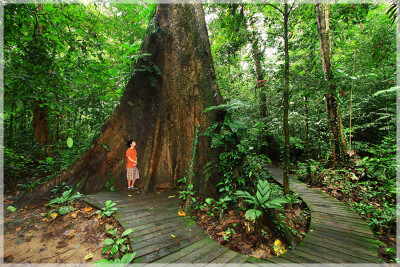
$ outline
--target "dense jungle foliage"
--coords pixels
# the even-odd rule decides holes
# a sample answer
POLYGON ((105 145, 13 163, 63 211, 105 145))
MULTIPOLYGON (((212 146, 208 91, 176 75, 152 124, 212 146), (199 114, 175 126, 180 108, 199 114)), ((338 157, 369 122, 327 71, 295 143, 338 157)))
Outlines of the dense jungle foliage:
MULTIPOLYGON (((288 119, 290 173, 313 186, 318 187, 347 203, 364 218, 382 242, 381 248, 386 254, 386 261, 394 261, 396 240, 396 26, 387 12, 391 5, 361 4, 336 4, 329 7, 328 31, 333 80, 327 82, 322 63, 315 8, 312 4, 293 5, 287 15, 287 29, 284 24, 283 5, 259 5, 226 4, 205 6, 206 15, 218 86, 227 104, 210 109, 225 109, 225 120, 214 125, 204 134, 210 136, 214 148, 220 151, 220 162, 209 162, 208 171, 220 173, 221 181, 217 186, 222 196, 214 203, 221 211, 240 202, 238 191, 256 192, 258 184, 269 176, 266 166, 272 163, 281 164, 285 159, 284 91, 288 89, 288 119), (327 108, 327 83, 334 83, 339 118, 348 151, 345 158, 337 162, 332 147, 333 142, 327 108), (285 52, 286 35, 289 48, 285 52), (286 62, 289 66, 289 73, 285 71, 286 62)), ((100 4, 93 5, 45 4, 7 4, 4 9, 4 180, 6 193, 30 191, 50 176, 58 174, 76 159, 91 143, 118 103, 123 90, 133 71, 149 21, 156 5, 100 4)), ((188 187, 184 199, 195 194, 188 187)), ((277 199, 284 196, 274 188, 277 199)))

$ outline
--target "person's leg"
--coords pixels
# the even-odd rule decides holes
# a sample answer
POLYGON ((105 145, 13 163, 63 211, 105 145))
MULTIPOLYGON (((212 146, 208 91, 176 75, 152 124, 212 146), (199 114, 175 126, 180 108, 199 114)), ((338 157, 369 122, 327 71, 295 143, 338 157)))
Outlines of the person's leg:
POLYGON ((133 170, 132 168, 128 168, 127 171, 127 175, 128 189, 132 187, 133 174, 133 170))

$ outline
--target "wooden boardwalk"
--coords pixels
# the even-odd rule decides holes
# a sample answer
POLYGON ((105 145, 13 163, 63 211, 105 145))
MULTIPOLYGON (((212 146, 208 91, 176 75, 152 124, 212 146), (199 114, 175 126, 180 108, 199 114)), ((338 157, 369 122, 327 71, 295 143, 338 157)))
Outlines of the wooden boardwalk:
MULTIPOLYGON (((290 185, 308 205, 311 211, 311 222, 310 229, 304 240, 294 249, 278 257, 274 257, 262 260, 239 254, 218 244, 208 237, 194 221, 177 215, 180 201, 178 192, 160 192, 143 195, 139 194, 135 191, 121 192, 101 192, 87 197, 86 201, 101 208, 108 199, 116 202, 119 211, 115 218, 126 228, 133 228, 133 233, 129 235, 132 241, 132 248, 137 252, 134 263, 155 263, 159 264, 178 263, 191 263, 201 266, 209 264, 241 264, 249 263, 258 265, 272 263, 282 264, 331 263, 378 263, 378 257, 377 242, 368 226, 353 212, 344 204, 316 189, 310 189, 306 185, 292 179, 290 185)), ((277 181, 282 181, 282 171, 278 168, 271 167, 270 171, 277 181)))

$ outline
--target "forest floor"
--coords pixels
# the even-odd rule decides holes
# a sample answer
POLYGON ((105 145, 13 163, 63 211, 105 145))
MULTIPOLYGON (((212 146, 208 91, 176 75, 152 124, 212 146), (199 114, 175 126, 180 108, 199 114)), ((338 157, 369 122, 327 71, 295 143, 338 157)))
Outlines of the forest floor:
MULTIPOLYGON (((225 246, 232 250, 242 254, 260 258, 264 258, 277 256, 277 253, 286 252, 292 249, 287 246, 282 238, 269 228, 264 227, 261 239, 255 235, 255 231, 253 223, 248 221, 245 217, 245 212, 236 213, 230 209, 221 221, 219 216, 214 216, 206 209, 204 210, 197 210, 195 214, 195 219, 200 227, 215 241, 221 245, 225 246)), ((286 224, 293 229, 292 231, 295 237, 295 243, 298 244, 302 241, 308 231, 310 218, 308 209, 304 203, 294 205, 283 212, 286 224)))
MULTIPOLYGON (((103 258, 101 252, 104 240, 107 236, 106 231, 112 228, 117 228, 122 233, 123 229, 117 221, 111 217, 109 218, 100 218, 100 214, 94 214, 97 210, 82 201, 77 201, 73 204, 75 211, 62 216, 57 213, 50 212, 51 208, 44 204, 33 207, 29 207, 13 212, 6 211, 4 217, 4 262, 9 263, 93 263, 103 258), (49 219, 45 214, 49 212, 49 219)), ((7 197, 4 202, 7 203, 7 197)))

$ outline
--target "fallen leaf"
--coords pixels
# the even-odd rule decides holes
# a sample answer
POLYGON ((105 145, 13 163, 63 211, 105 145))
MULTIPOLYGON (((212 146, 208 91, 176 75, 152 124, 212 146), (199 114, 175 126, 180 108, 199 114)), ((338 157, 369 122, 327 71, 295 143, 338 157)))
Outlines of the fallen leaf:
POLYGON ((172 196, 168 196, 168 198, 174 198, 176 196, 174 195, 170 195, 172 196))
POLYGON ((93 208, 89 207, 85 207, 87 208, 84 208, 84 211, 88 213, 88 212, 92 211, 93 208))
POLYGON ((84 257, 85 261, 87 261, 93 258, 94 257, 93 254, 90 253, 88 254, 84 257))
POLYGON ((63 234, 63 238, 72 238, 75 234, 75 230, 66 230, 63 234))
POLYGON ((70 216, 75 219, 76 218, 78 217, 76 212, 72 213, 71 212, 70 216))
POLYGON ((174 235, 172 235, 170 236, 175 238, 177 236, 174 235))
POLYGON ((132 195, 127 195, 130 197, 132 197, 132 195))
POLYGON ((41 221, 48 222, 50 220, 47 218, 45 218, 41 221))
POLYGON ((21 227, 17 227, 15 230, 16 232, 20 232, 21 231, 21 227))
POLYGON ((177 215, 182 216, 186 216, 185 212, 183 211, 181 211, 177 213, 179 214, 177 215))
POLYGON ((49 216, 53 219, 54 219, 59 215, 57 213, 53 213, 49 216))
POLYGON ((4 263, 9 263, 13 261, 13 255, 11 254, 7 254, 9 255, 6 255, 2 258, 4 259, 4 263))

